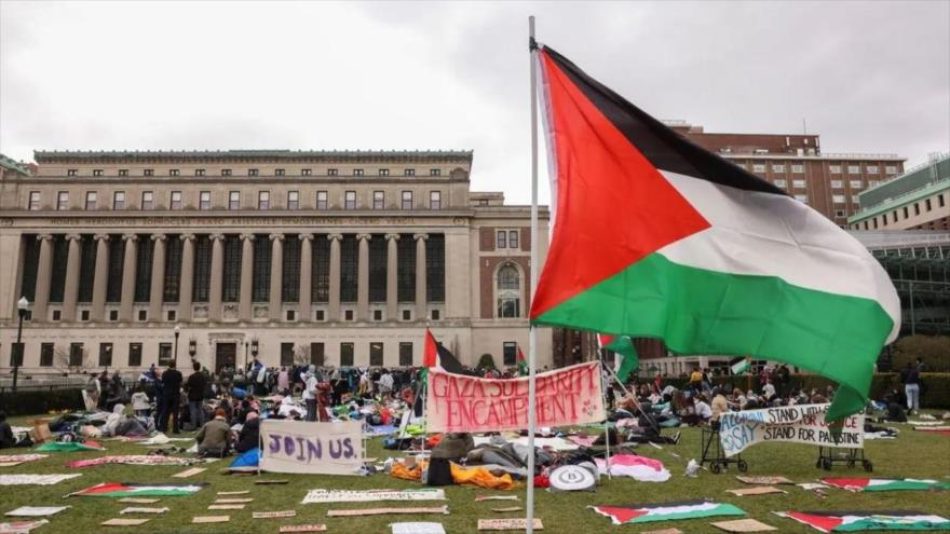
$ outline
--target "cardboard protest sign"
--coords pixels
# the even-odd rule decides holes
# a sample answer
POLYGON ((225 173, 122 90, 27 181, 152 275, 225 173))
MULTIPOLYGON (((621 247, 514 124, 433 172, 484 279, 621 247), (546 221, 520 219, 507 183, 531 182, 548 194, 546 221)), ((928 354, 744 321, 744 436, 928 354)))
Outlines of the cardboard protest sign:
POLYGON ((325 524, 304 524, 300 525, 285 525, 280 527, 279 531, 281 534, 288 533, 313 532, 323 532, 327 530, 325 524))
MULTIPOLYGON (((527 528, 527 519, 478 519, 477 529, 481 531, 499 531, 518 530, 522 531, 527 528)), ((540 518, 534 518, 532 521, 533 530, 543 530, 543 524, 540 518)))
MULTIPOLYGON (((508 379, 488 379, 448 373, 434 367, 429 373, 426 422, 429 432, 492 432, 528 429, 528 378, 508 379)), ((538 428, 585 424, 603 421, 606 417, 601 390, 601 374, 599 362, 590 362, 536 375, 536 415, 538 428)))
POLYGON ((124 519, 116 518, 114 519, 110 519, 101 523, 102 526, 111 526, 120 527, 139 526, 148 523, 149 519, 124 519))
POLYGON ((362 424, 355 421, 335 423, 325 423, 278 420, 269 419, 262 422, 260 431, 263 444, 261 449, 260 466, 262 470, 271 472, 346 475, 356 475, 363 462, 362 424))
POLYGON ((830 404, 812 404, 808 405, 789 406, 725 413, 720 416, 720 443, 726 456, 732 456, 754 444, 771 441, 804 443, 821 446, 847 448, 863 448, 864 432, 864 414, 856 414, 845 419, 839 436, 835 437, 824 419, 830 404))

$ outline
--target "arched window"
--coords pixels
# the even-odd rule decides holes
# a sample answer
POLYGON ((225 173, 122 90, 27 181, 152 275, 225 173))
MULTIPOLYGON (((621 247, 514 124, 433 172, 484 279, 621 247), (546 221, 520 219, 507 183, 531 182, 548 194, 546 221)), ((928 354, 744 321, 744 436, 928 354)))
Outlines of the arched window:
POLYGON ((520 317, 520 274, 516 267, 509 264, 500 268, 497 274, 496 294, 497 296, 497 316, 501 318, 515 318, 520 317))

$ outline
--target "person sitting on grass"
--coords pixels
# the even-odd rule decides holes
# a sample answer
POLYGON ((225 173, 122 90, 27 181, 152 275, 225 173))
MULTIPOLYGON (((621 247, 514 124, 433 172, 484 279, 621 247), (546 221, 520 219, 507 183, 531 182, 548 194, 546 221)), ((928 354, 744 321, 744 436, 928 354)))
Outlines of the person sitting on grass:
POLYGON ((212 456, 219 457, 227 455, 230 449, 230 439, 231 431, 226 419, 225 411, 217 408, 214 419, 205 424, 200 430, 195 438, 198 444, 198 454, 201 456, 212 456))
POLYGON ((239 434, 235 449, 236 453, 243 453, 255 448, 259 447, 260 437, 260 419, 257 411, 251 409, 246 415, 245 421, 239 434))
POLYGON ((131 397, 132 408, 136 416, 141 417, 148 417, 151 410, 151 403, 147 394, 145 391, 145 384, 140 382, 137 386, 135 392, 131 397))

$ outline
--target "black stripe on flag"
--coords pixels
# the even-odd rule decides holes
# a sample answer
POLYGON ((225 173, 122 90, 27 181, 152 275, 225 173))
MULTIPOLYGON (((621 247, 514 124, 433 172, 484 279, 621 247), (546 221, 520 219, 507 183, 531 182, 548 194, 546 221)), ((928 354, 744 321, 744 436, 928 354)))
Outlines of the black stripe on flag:
POLYGON ((785 192, 717 155, 693 143, 635 106, 615 92, 591 77, 569 60, 545 45, 542 53, 547 54, 585 95, 656 168, 743 190, 785 195, 785 192))

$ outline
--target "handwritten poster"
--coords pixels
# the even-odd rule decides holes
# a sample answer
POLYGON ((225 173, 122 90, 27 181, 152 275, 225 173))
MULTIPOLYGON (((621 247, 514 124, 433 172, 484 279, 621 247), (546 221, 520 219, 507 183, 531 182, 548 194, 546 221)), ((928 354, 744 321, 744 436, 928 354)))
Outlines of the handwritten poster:
MULTIPOLYGON (((433 368, 429 374, 426 420, 429 432, 482 432, 526 429, 528 425, 528 378, 508 379, 488 379, 452 374, 433 368)), ((600 422, 606 418, 603 402, 599 362, 590 362, 536 375, 536 415, 538 427, 562 426, 600 422)))
POLYGON ((361 422, 324 423, 274 420, 269 419, 262 422, 261 427, 262 446, 260 460, 260 466, 263 471, 286 473, 357 475, 363 459, 361 428, 361 422))
POLYGON ((732 456, 752 445, 763 442, 774 441, 803 443, 829 447, 852 448, 863 448, 863 440, 864 414, 856 414, 846 419, 843 424, 843 428, 839 436, 834 436, 825 421, 825 415, 830 404, 812 404, 725 413, 720 417, 720 442, 726 456, 732 456))

